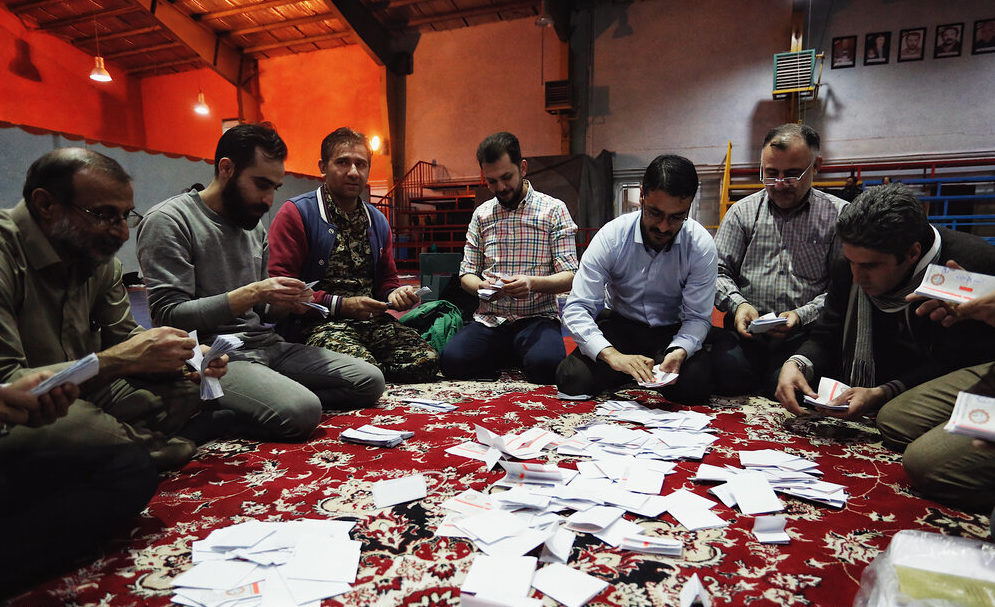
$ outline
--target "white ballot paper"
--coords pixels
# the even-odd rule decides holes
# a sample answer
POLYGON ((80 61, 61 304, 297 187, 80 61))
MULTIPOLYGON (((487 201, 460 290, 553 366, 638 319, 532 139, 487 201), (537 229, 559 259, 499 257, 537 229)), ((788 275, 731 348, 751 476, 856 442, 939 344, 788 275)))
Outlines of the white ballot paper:
MULTIPOLYGON (((312 301, 303 301, 302 304, 310 308, 317 310, 323 317, 327 318, 330 312, 330 310, 325 306, 312 301)), ((319 281, 318 280, 306 283, 305 287, 309 289, 314 287, 319 281)))
POLYGON ((790 543, 790 536, 785 532, 786 518, 782 516, 761 516, 754 519, 753 533, 760 543, 781 544, 786 544, 790 543))
POLYGON ((196 342, 192 357, 185 362, 198 371, 201 379, 200 386, 201 400, 210 400, 220 398, 224 394, 218 379, 206 375, 205 371, 212 361, 230 352, 241 348, 243 344, 242 340, 233 335, 217 335, 207 354, 203 354, 200 348, 196 329, 188 334, 196 342))
POLYGON ((538 570, 534 576, 532 585, 542 593, 569 607, 582 607, 607 587, 609 583, 562 564, 552 563, 538 570))
POLYGON ((770 329, 787 324, 788 319, 783 317, 778 317, 773 311, 760 317, 752 321, 746 330, 752 334, 759 334, 768 332, 770 329))
POLYGON ((519 604, 515 601, 528 596, 537 564, 536 557, 520 556, 522 557, 494 556, 477 554, 461 588, 461 594, 466 593, 474 594, 479 598, 489 598, 512 605, 519 604))
POLYGON ((829 403, 843 392, 850 388, 846 384, 829 378, 824 377, 820 379, 818 394, 818 398, 814 399, 806 395, 804 398, 805 403, 817 407, 832 410, 844 411, 849 409, 849 404, 837 405, 830 405, 829 403))
POLYGON ((704 607, 711 607, 711 598, 703 586, 697 574, 693 574, 687 581, 681 591, 679 599, 680 603, 680 607, 690 607, 696 603, 700 603, 704 607))
POLYGON ((648 388, 653 388, 666 386, 676 382, 679 377, 679 373, 669 373, 662 370, 660 364, 658 364, 653 367, 652 371, 654 376, 654 380, 650 382, 637 382, 640 386, 648 388))
POLYGON ((340 439, 350 442, 375 446, 386 447, 395 447, 406 439, 414 436, 414 432, 410 431, 393 430, 366 424, 356 429, 351 428, 347 429, 340 433, 340 439))
POLYGON ((372 488, 375 508, 383 508, 410 501, 421 499, 427 496, 427 485, 424 476, 419 474, 401 478, 375 482, 372 488))
POLYGON ((646 553, 680 557, 683 552, 683 542, 670 538, 654 536, 636 535, 622 539, 620 547, 624 550, 646 553))
POLYGON ((995 291, 995 276, 948 268, 937 264, 929 264, 921 284, 914 290, 915 294, 952 303, 964 303, 989 294, 995 291))
POLYGON ((995 398, 964 392, 959 392, 950 419, 944 427, 947 432, 969 436, 995 442, 995 398))
POLYGON ((99 361, 95 353, 91 353, 58 372, 29 390, 29 393, 35 396, 41 396, 61 385, 68 383, 78 385, 97 375, 99 371, 99 361))
POLYGON ((593 397, 587 394, 570 395, 557 391, 556 398, 560 400, 576 401, 580 401, 591 400, 593 397))

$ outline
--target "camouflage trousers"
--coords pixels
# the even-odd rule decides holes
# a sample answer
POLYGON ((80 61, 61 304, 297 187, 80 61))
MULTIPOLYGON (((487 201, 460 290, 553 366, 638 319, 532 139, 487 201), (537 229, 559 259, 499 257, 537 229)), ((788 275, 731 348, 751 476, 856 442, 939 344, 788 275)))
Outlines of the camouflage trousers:
POLYGON ((357 320, 353 319, 333 320, 317 325, 309 331, 305 343, 310 346, 322 347, 332 351, 356 357, 380 368, 387 380, 400 383, 419 383, 435 381, 438 367, 438 354, 420 335, 416 330, 401 324, 389 314, 380 314, 369 320, 357 320))

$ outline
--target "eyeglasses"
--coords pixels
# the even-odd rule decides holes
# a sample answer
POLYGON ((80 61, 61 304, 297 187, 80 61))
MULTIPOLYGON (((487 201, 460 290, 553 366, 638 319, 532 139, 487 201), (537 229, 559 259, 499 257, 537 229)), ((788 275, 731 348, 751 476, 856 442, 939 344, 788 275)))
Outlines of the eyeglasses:
POLYGON ((98 224, 104 227, 114 226, 124 221, 129 228, 135 228, 144 217, 133 209, 121 215, 115 212, 107 210, 97 210, 81 207, 74 205, 69 205, 73 208, 85 214, 94 220, 98 224))
POLYGON ((760 175, 761 181, 765 186, 775 186, 779 183, 782 183, 788 186, 794 186, 800 182, 808 171, 814 164, 814 160, 802 173, 797 176, 787 176, 782 178, 774 177, 764 177, 763 165, 761 167, 760 175))

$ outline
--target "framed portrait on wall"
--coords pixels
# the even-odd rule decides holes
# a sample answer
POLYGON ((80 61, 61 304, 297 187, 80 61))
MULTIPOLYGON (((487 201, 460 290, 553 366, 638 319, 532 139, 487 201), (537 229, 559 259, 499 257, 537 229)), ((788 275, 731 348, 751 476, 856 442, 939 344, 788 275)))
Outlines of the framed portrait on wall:
POLYGON ((869 65, 888 64, 890 56, 890 42, 891 32, 876 32, 865 35, 864 65, 869 65))
POLYGON ((961 55, 962 47, 963 23, 950 23, 952 24, 937 25, 934 49, 934 58, 942 58, 957 57, 961 55))
POLYGON ((923 60, 924 56, 924 44, 926 32, 926 27, 905 29, 900 31, 900 40, 897 61, 902 62, 923 60))
POLYGON ((832 42, 831 69, 848 68, 855 66, 856 45, 857 37, 855 36, 834 37, 832 42))
POLYGON ((972 54, 995 53, 995 18, 987 19, 975 21, 972 48, 972 54))

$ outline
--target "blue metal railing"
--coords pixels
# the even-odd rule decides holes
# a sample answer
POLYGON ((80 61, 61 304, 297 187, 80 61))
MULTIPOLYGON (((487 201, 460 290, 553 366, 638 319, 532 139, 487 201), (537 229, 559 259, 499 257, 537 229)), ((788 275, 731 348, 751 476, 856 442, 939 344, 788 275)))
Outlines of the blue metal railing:
MULTIPOLYGON (((977 203, 988 202, 995 204, 995 176, 976 176, 972 177, 963 177, 902 179, 901 183, 911 186, 919 186, 929 194, 919 195, 920 200, 929 203, 929 220, 932 224, 958 230, 974 232, 974 228, 995 226, 995 213, 961 213, 950 214, 950 203, 971 203, 974 208, 977 203), (993 192, 970 194, 943 194, 944 187, 985 184, 993 184, 993 192)), ((864 188, 883 184, 881 180, 867 180, 862 183, 864 188)), ((991 244, 995 244, 995 235, 978 234, 991 244)))

